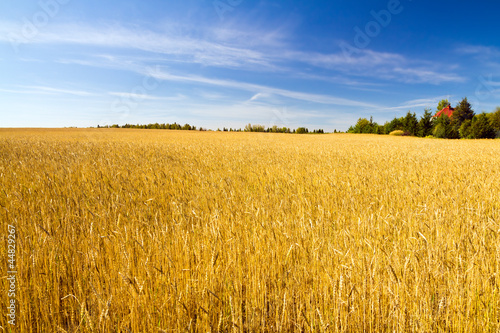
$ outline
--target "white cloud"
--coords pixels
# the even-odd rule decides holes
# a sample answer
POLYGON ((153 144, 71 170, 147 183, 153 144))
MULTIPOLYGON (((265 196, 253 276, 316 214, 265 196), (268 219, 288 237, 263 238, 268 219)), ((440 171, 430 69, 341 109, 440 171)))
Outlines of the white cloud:
POLYGON ((459 53, 466 54, 478 55, 486 57, 499 57, 500 55, 500 49, 494 47, 478 45, 461 45, 455 48, 455 52, 459 53))
POLYGON ((465 55, 473 57, 477 63, 483 67, 482 72, 493 73, 496 75, 500 75, 500 63, 498 60, 500 57, 500 49, 496 47, 487 46, 479 45, 471 45, 463 44, 456 47, 455 50, 456 53, 465 55))
MULTIPOLYGON (((303 62, 317 67, 336 71, 348 75, 360 77, 369 77, 374 79, 410 83, 423 83, 440 84, 446 82, 463 82, 465 79, 456 74, 439 72, 431 68, 438 66, 435 64, 431 64, 416 60, 411 60, 399 54, 369 50, 359 50, 355 55, 347 56, 340 52, 332 54, 310 53, 290 51, 283 56, 289 59, 303 62)), ((353 86, 367 85, 367 83, 351 81, 353 86)), ((448 65, 444 68, 452 69, 453 65, 448 65)), ((347 78, 344 77, 341 81, 345 82, 347 78)))
POLYGON ((417 99, 406 101, 397 106, 378 109, 377 111, 385 112, 402 111, 406 111, 410 110, 414 113, 416 108, 430 108, 434 109, 438 104, 441 100, 446 99, 450 100, 454 96, 448 95, 441 95, 443 96, 429 97, 430 98, 417 99))
POLYGON ((229 80, 215 79, 200 76, 190 75, 191 76, 176 75, 157 70, 156 72, 144 71, 142 74, 146 76, 151 76, 161 80, 177 82, 186 82, 216 86, 237 89, 257 93, 273 94, 294 99, 310 102, 324 104, 371 108, 375 107, 373 104, 337 97, 326 95, 314 94, 294 91, 270 87, 261 85, 229 80))
POLYGON ((47 94, 49 95, 62 94, 80 96, 84 97, 87 96, 91 96, 96 95, 86 91, 76 90, 72 90, 56 88, 43 86, 20 86, 21 89, 0 89, 0 91, 11 93, 20 94, 47 94))
MULTIPOLYGON (((150 54, 161 55, 160 61, 164 62, 195 64, 206 66, 255 71, 280 72, 290 75, 298 75, 296 63, 300 63, 339 73, 345 76, 353 76, 402 82, 439 84, 446 82, 464 82, 463 78, 456 74, 443 72, 409 59, 399 54, 369 50, 362 50, 350 56, 344 55, 340 50, 336 53, 325 53, 296 51, 294 47, 285 42, 286 38, 282 31, 260 31, 256 29, 245 31, 236 29, 206 28, 201 27, 181 32, 176 27, 165 27, 160 31, 136 28, 128 28, 121 25, 87 26, 83 25, 60 25, 52 24, 25 43, 64 44, 73 44, 118 49, 140 50, 150 54)), ((9 35, 18 30, 15 24, 7 22, 0 22, 0 41, 9 42, 9 35)), ((106 54, 100 59, 109 62, 115 61, 121 56, 106 54)), ((469 47, 469 52, 478 52, 483 49, 469 47)), ((487 49, 490 54, 496 51, 487 49)), ((83 66, 85 61, 80 60, 83 66)))
POLYGON ((406 59, 402 56, 397 54, 382 52, 377 52, 370 50, 360 50, 359 55, 353 56, 347 56, 340 52, 333 54, 310 53, 298 52, 291 52, 285 55, 289 58, 309 63, 316 66, 332 69, 342 69, 342 67, 347 65, 356 67, 356 68, 360 69, 384 65, 393 65, 403 63, 406 59))
POLYGON ((161 96, 157 96, 145 94, 141 94, 125 92, 108 92, 108 96, 109 95, 136 101, 140 100, 171 101, 177 101, 182 100, 186 98, 184 95, 179 94, 176 96, 167 97, 161 96))
POLYGON ((269 94, 263 93, 259 93, 255 94, 255 95, 251 97, 249 101, 255 101, 261 98, 265 98, 270 96, 269 94))
POLYGON ((462 82, 466 81, 464 77, 454 74, 439 73, 428 69, 422 68, 404 68, 398 67, 394 69, 394 73, 403 74, 399 76, 401 81, 409 83, 422 83, 439 84, 447 82, 462 82))
POLYGON ((218 100, 227 99, 229 96, 216 92, 208 91, 201 90, 203 91, 198 91, 197 90, 196 95, 208 100, 218 100))
MULTIPOLYGON (((184 61, 202 64, 208 66, 235 67, 249 66, 254 67, 273 67, 265 54, 240 45, 235 45, 214 41, 209 32, 201 39, 179 34, 176 30, 156 32, 144 29, 131 29, 118 25, 109 25, 100 27, 80 25, 53 25, 38 32, 32 39, 26 39, 19 36, 17 40, 22 44, 26 43, 63 44, 89 45, 110 48, 136 49, 148 52, 161 54, 170 56, 172 60, 184 61)), ((12 34, 18 34, 18 27, 8 22, 0 22, 0 41, 12 42, 12 34)))
POLYGON ((30 88, 36 90, 59 94, 66 94, 80 96, 91 96, 95 94, 86 91, 76 90, 72 90, 56 88, 41 86, 27 86, 27 88, 30 88))

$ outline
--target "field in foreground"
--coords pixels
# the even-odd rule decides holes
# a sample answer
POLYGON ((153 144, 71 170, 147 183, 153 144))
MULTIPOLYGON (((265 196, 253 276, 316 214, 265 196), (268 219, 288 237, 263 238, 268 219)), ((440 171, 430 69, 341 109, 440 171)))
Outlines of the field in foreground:
POLYGON ((496 332, 500 331, 500 141, 453 141, 364 135, 298 135, 137 130, 4 130, 0 130, 0 213, 2 228, 1 326, 9 332, 6 320, 7 288, 7 224, 17 226, 17 332, 78 332, 267 331, 396 332, 411 331, 496 332))

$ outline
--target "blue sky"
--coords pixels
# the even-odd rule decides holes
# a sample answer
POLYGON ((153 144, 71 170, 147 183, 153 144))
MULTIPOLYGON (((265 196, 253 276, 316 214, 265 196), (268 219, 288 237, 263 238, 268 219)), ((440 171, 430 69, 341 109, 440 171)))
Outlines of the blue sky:
POLYGON ((439 100, 446 98, 454 105, 466 95, 477 112, 492 111, 500 104, 500 39, 498 27, 499 4, 495 1, 462 2, 458 1, 389 0, 385 1, 277 1, 223 0, 147 1, 44 0, 38 1, 2 1, 0 7, 0 127, 84 127, 111 124, 166 122, 188 123, 213 129, 225 127, 240 128, 249 123, 271 125, 345 130, 359 118, 373 116, 380 124, 410 110, 420 115, 426 107, 435 109, 439 100))

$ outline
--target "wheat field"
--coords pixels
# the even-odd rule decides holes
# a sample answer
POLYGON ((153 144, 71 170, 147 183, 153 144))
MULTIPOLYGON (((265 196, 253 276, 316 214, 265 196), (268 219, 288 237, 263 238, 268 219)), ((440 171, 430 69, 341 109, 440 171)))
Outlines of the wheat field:
POLYGON ((2 223, 2 309, 6 313, 8 283, 5 277, 7 257, 7 224, 17 226, 17 326, 9 325, 3 312, 0 321, 3 332, 481 332, 500 332, 500 140, 440 140, 367 135, 308 135, 108 129, 1 129, 0 134, 0 215, 2 223))

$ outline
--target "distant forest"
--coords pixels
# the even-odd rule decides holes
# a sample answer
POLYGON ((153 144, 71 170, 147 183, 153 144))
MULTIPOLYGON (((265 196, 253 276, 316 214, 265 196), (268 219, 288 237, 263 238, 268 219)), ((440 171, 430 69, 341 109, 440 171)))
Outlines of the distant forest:
MULTIPOLYGON (((309 131, 309 129, 305 127, 300 127, 296 129, 291 130, 291 128, 274 126, 270 127, 266 127, 262 125, 257 125, 247 124, 244 129, 229 128, 217 129, 217 131, 232 132, 254 132, 277 133, 285 133, 308 134, 323 134, 325 133, 323 129, 320 129, 309 131)), ((200 127, 192 126, 188 124, 182 125, 175 123, 172 124, 166 123, 161 124, 157 123, 152 124, 147 124, 143 125, 137 124, 136 125, 130 124, 126 124, 121 126, 117 124, 111 125, 102 126, 98 125, 97 128, 123 128, 146 129, 163 129, 174 130, 207 131, 207 129, 200 127)), ((334 132, 337 133, 336 129, 334 132)))
MULTIPOLYGON (((416 115, 409 110, 405 117, 395 118, 381 126, 372 119, 360 118, 355 125, 349 128, 348 133, 364 133, 415 136, 420 137, 429 137, 455 139, 462 138, 467 139, 500 138, 500 107, 497 107, 496 112, 476 114, 467 99, 465 98, 459 102, 453 110, 451 117, 443 113, 437 118, 431 110, 426 108, 419 120, 416 115)), ((443 100, 438 104, 436 112, 438 112, 450 105, 448 100, 443 100)))
MULTIPOLYGON (((372 120, 374 119, 359 118, 356 124, 348 129, 347 133, 379 134, 456 139, 462 138, 467 139, 500 138, 500 106, 494 112, 488 113, 475 114, 470 103, 466 97, 452 109, 447 99, 439 102, 436 110, 426 109, 419 120, 414 112, 408 111, 405 117, 396 117, 391 121, 387 121, 383 126, 372 120), (435 114, 449 106, 452 111, 451 116, 440 114, 437 118, 435 114)), ((300 127, 296 129, 275 126, 269 127, 249 123, 243 128, 220 128, 216 131, 233 132, 254 132, 308 134, 322 134, 326 132, 322 129, 315 129, 311 131, 305 127, 300 127)), ((207 129, 186 124, 153 123, 141 125, 126 124, 121 126, 117 124, 96 127, 100 128, 124 128, 147 129, 167 129, 172 130, 207 131, 207 129)), ((334 129, 334 133, 341 133, 334 129)))

